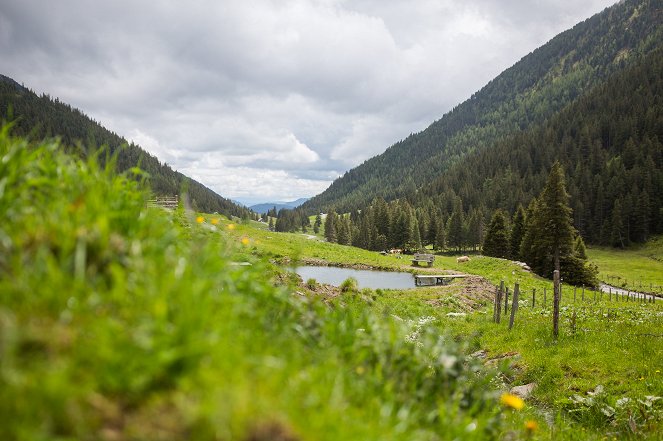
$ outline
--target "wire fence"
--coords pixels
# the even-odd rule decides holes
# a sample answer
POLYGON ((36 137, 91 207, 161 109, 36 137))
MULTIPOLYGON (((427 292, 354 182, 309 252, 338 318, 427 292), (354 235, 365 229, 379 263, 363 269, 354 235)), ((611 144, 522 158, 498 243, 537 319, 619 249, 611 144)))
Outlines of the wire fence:
MULTIPOLYGON (((627 323, 637 329, 638 325, 648 325, 654 323, 663 325, 663 302, 653 294, 623 290, 610 289, 606 292, 582 287, 566 286, 560 285, 560 306, 558 316, 562 326, 572 333, 581 332, 608 332, 614 329, 615 325, 627 323)), ((508 318, 509 330, 514 326, 518 310, 522 309, 528 311, 528 315, 535 314, 553 318, 553 294, 546 288, 537 292, 536 288, 521 291, 517 282, 512 290, 503 283, 496 286, 493 309, 493 322, 498 323, 508 318)), ((663 333, 649 332, 633 332, 635 336, 663 337, 663 333)))

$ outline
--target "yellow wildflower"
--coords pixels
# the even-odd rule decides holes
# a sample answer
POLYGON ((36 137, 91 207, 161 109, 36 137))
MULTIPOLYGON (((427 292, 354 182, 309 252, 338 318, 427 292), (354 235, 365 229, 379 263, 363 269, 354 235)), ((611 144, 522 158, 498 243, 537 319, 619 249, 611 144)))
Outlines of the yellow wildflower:
POLYGON ((500 399, 501 404, 507 407, 517 410, 521 410, 524 406, 524 402, 521 398, 516 395, 508 393, 503 393, 500 399))
POLYGON ((365 371, 365 368, 362 366, 357 366, 356 369, 356 373, 359 375, 363 375, 365 371))
POLYGON ((219 219, 217 218, 213 218, 211 221, 211 222, 213 225, 217 225, 219 223, 219 219))
POLYGON ((200 216, 196 217, 196 222, 199 223, 203 223, 205 221, 204 217, 200 216))
POLYGON ((234 230, 235 229, 235 225, 231 223, 232 224, 228 224, 227 228, 230 230, 234 230))
POLYGON ((244 245, 248 245, 250 243, 250 239, 248 237, 244 237, 241 239, 241 243, 244 245))
POLYGON ((532 420, 527 420, 525 423, 525 429, 529 432, 533 432, 537 430, 538 428, 538 424, 536 421, 532 420))

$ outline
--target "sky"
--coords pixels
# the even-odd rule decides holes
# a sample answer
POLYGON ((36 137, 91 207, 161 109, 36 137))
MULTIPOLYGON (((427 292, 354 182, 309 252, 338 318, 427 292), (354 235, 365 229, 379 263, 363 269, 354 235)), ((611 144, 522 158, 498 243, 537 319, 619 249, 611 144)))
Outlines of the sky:
POLYGON ((162 0, 158 1, 136 0, 91 1, 87 0, 0 0, 0 71, 39 94, 46 93, 77 108, 112 131, 135 142, 167 164, 223 195, 246 204, 289 200, 316 195, 326 189, 334 179, 412 133, 420 132, 514 63, 561 32, 613 4, 615 0, 251 0, 162 0))

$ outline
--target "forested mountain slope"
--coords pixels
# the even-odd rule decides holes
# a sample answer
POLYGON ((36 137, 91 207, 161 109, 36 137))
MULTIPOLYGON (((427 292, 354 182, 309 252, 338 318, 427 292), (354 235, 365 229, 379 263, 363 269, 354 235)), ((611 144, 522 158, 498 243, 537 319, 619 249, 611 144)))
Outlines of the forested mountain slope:
POLYGON ((111 154, 119 150, 117 158, 117 170, 122 172, 138 165, 149 174, 149 183, 153 192, 157 195, 170 195, 181 194, 185 181, 189 200, 193 208, 207 212, 215 212, 243 217, 249 215, 250 211, 221 196, 199 183, 172 169, 139 147, 105 128, 82 113, 56 98, 52 99, 47 95, 39 96, 10 78, 0 75, 0 120, 12 120, 14 124, 12 131, 14 135, 27 136, 35 140, 50 137, 59 137, 64 145, 84 156, 101 146, 107 146, 111 154))
POLYGON ((404 196, 412 196, 416 189, 428 184, 469 153, 490 148, 503 137, 541 123, 612 74, 628 66, 661 45, 663 38, 663 11, 660 0, 629 0, 611 7, 562 33, 509 68, 474 95, 420 133, 414 134, 390 147, 382 154, 366 161, 332 183, 328 189, 305 204, 303 208, 311 212, 334 208, 341 213, 364 207, 377 195, 389 200, 404 196))
POLYGON ((622 246, 629 242, 644 242, 652 232, 663 232, 663 47, 661 47, 580 98, 546 122, 527 131, 507 137, 492 148, 470 154, 421 191, 413 202, 419 206, 432 200, 434 206, 450 208, 458 196, 467 209, 479 207, 490 211, 500 208, 512 213, 519 204, 526 205, 542 188, 552 164, 558 160, 565 168, 576 228, 589 242, 622 246))

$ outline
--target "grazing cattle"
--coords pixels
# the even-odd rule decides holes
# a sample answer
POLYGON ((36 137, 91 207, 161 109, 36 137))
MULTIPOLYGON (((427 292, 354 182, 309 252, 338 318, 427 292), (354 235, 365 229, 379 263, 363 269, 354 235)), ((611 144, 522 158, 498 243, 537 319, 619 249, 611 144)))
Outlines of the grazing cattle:
POLYGON ((457 263, 461 263, 468 262, 471 260, 469 256, 461 256, 457 258, 457 263))
POLYGON ((401 249, 390 249, 389 252, 391 254, 402 254, 403 250, 401 249))

